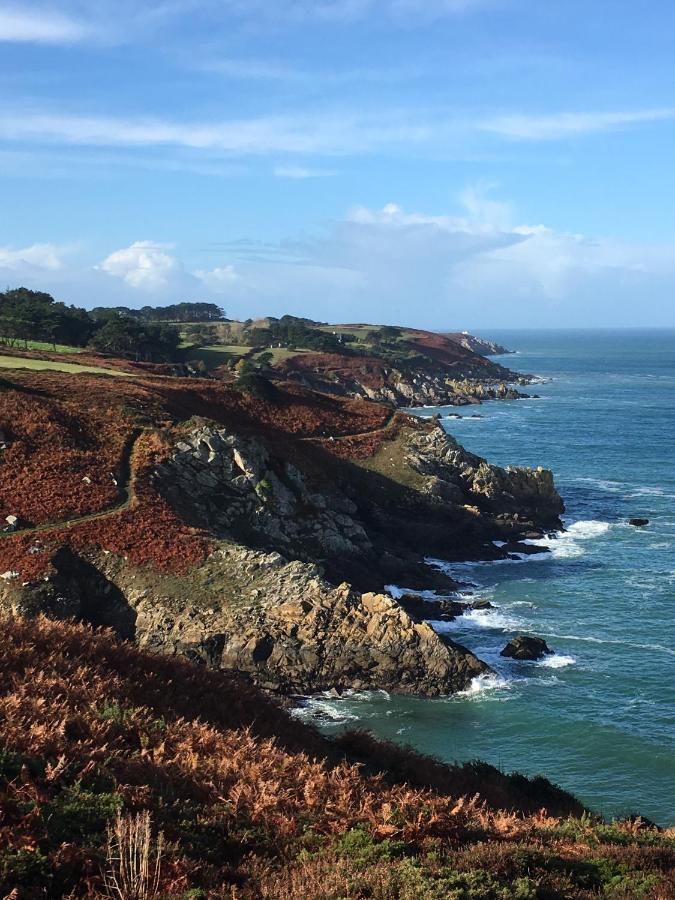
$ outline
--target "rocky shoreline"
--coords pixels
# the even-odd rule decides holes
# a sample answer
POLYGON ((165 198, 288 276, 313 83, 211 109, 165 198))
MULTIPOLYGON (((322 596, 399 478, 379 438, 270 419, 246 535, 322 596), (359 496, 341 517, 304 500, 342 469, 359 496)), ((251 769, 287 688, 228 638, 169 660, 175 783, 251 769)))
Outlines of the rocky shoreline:
POLYGON ((10 576, 0 580, 0 607, 19 614, 73 618, 112 628, 117 635, 164 654, 180 654, 211 667, 233 670, 267 688, 285 694, 306 694, 329 689, 382 689, 394 692, 438 696, 466 689, 474 678, 491 670, 465 648, 434 631, 427 619, 460 615, 467 606, 454 595, 459 585, 424 561, 429 554, 445 559, 500 559, 529 546, 517 542, 558 528, 563 507, 549 471, 516 468, 502 469, 466 451, 437 424, 405 417, 376 453, 360 461, 335 456, 331 443, 288 443, 256 434, 244 434, 205 420, 186 430, 150 476, 152 486, 188 525, 210 532, 214 546, 206 561, 182 576, 166 576, 107 552, 80 554, 66 547, 56 555, 50 577, 22 584, 10 576), (409 595, 398 601, 383 591, 388 583, 403 585, 409 595), (431 603, 412 594, 431 589, 442 599, 431 603))

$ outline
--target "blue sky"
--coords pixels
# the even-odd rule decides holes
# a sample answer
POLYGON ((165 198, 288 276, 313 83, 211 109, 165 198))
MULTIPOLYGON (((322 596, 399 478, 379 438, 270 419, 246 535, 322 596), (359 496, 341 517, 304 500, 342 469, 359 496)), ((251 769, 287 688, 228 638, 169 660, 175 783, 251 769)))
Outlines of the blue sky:
POLYGON ((293 313, 329 320, 374 320, 424 326, 484 329, 509 326, 675 325, 675 96, 675 5, 661 0, 640 4, 623 0, 297 0, 84 0, 7 5, 0 2, 0 284, 50 289, 59 299, 86 305, 163 303, 187 299, 217 300, 234 316, 293 313))

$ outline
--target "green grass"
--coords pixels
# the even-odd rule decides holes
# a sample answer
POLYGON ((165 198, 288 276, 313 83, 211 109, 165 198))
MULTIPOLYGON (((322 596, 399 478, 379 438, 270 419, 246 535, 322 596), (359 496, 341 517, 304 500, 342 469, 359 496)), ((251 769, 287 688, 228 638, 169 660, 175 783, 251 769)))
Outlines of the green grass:
MULTIPOLYGON (((49 352, 54 352, 66 354, 82 353, 84 348, 67 345, 58 344, 54 345, 48 342, 34 341, 28 341, 26 346, 23 341, 20 344, 16 345, 16 349, 24 349, 49 352)), ((0 337, 0 346, 8 343, 6 338, 0 337)))
POLYGON ((304 353, 313 352, 321 352, 319 351, 312 351, 308 349, 303 349, 273 348, 271 349, 267 348, 254 356, 254 360, 263 353, 271 353, 273 358, 272 363, 273 365, 304 353))
POLYGON ((118 370, 92 366, 80 365, 73 363, 62 362, 47 360, 39 360, 13 356, 0 355, 0 369, 27 369, 37 371, 56 371, 74 374, 103 374, 115 376, 129 376, 133 373, 128 373, 118 370))

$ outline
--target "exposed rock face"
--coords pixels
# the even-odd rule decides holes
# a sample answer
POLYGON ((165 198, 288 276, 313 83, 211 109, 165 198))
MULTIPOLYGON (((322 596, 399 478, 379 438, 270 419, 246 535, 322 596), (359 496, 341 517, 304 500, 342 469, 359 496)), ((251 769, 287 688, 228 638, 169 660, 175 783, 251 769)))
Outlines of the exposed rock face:
POLYGON ((530 383, 530 378, 483 359, 457 361, 452 365, 434 364, 431 360, 405 366, 387 363, 384 359, 374 357, 360 358, 341 357, 335 354, 309 354, 288 359, 276 368, 285 379, 298 382, 312 389, 343 396, 360 397, 399 407, 412 407, 430 405, 452 405, 461 406, 479 403, 487 399, 515 399, 526 396, 510 385, 516 382, 522 385, 530 383))
POLYGON ((111 627, 121 636, 135 639, 141 646, 171 655, 181 654, 213 667, 232 669, 245 673, 264 686, 289 693, 348 688, 380 688, 395 692, 436 696, 463 689, 488 667, 465 649, 436 634, 428 624, 413 621, 397 601, 385 595, 357 592, 345 584, 335 587, 324 581, 316 565, 287 561, 277 553, 268 554, 234 545, 224 545, 183 583, 173 579, 148 579, 148 573, 132 570, 116 557, 102 555, 93 564, 66 551, 57 562, 57 576, 33 585, 0 586, 0 606, 16 614, 35 615, 41 612, 57 618, 76 618, 111 627))
POLYGON ((466 349, 484 356, 509 354, 514 352, 501 345, 494 341, 478 337, 467 332, 452 332, 443 334, 466 349))
POLYGON ((302 472, 289 462, 272 456, 261 440, 230 433, 226 429, 205 426, 189 434, 177 446, 172 458, 156 470, 156 482, 160 490, 187 519, 209 529, 238 536, 254 536, 267 545, 300 559, 361 556, 373 551, 372 543, 362 525, 353 517, 358 507, 340 492, 311 493, 302 472))
POLYGON ((499 655, 519 660, 538 660, 553 652, 548 646, 544 640, 533 636, 520 635, 509 641, 499 655))
POLYGON ((475 379, 452 379, 445 376, 421 372, 416 372, 413 376, 397 372, 392 374, 385 384, 380 387, 373 387, 366 384, 356 384, 350 393, 399 407, 438 406, 464 406, 480 403, 485 400, 510 400, 524 398, 529 396, 503 382, 492 382, 475 379))
POLYGON ((439 427, 411 420, 362 463, 343 459, 312 443, 267 443, 263 435, 240 434, 208 422, 189 431, 152 475, 154 485, 188 523, 206 528, 216 539, 217 551, 183 577, 133 568, 116 556, 102 552, 83 557, 65 547, 53 561, 54 571, 46 580, 24 585, 9 572, 0 578, 0 605, 16 613, 83 619, 160 652, 185 655, 210 666, 239 670, 265 686, 290 693, 345 688, 374 688, 436 696, 463 689, 488 667, 465 649, 435 633, 426 620, 462 614, 467 604, 449 599, 433 605, 414 597, 399 602, 379 592, 386 583, 448 590, 458 586, 444 574, 424 564, 423 558, 434 553, 442 559, 467 558, 467 554, 508 555, 492 545, 493 538, 517 539, 557 525, 562 505, 549 472, 498 468, 469 453, 439 427))
POLYGON ((514 517, 524 522, 529 519, 539 527, 560 528, 560 516, 564 511, 564 505, 554 485, 552 472, 539 468, 535 470, 517 467, 502 468, 488 463, 482 458, 468 452, 451 436, 440 427, 431 431, 415 433, 410 439, 407 460, 412 468, 429 478, 427 490, 442 500, 458 503, 475 503, 476 507, 498 516, 514 517))

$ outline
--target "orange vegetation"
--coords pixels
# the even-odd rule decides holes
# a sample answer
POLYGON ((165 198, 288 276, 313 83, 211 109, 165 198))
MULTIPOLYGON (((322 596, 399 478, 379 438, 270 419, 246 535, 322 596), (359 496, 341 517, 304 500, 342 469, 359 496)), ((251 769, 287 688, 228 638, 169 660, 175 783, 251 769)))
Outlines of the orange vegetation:
POLYGON ((261 692, 225 674, 194 667, 185 661, 155 657, 79 625, 4 618, 0 685, 0 888, 16 897, 101 897, 106 867, 105 828, 114 815, 149 811, 154 829, 161 829, 167 841, 160 872, 161 896, 192 896, 230 898, 336 898, 547 897, 595 897, 608 871, 618 886, 646 889, 613 895, 667 898, 673 885, 674 847, 668 836, 637 824, 609 827, 590 820, 565 820, 543 811, 533 816, 495 811, 477 798, 468 800, 411 786, 383 776, 367 776, 310 729, 293 720, 261 692), (516 880, 519 893, 508 892, 516 880))
POLYGON ((277 386, 273 403, 254 398, 220 382, 181 378, 116 378, 47 372, 22 372, 0 382, 0 430, 7 446, 0 453, 0 524, 7 515, 17 515, 22 525, 45 527, 0 538, 0 573, 15 570, 24 581, 46 574, 53 551, 66 544, 81 550, 100 548, 124 555, 134 564, 150 564, 179 573, 202 561, 210 546, 206 535, 185 525, 166 502, 154 491, 149 476, 182 423, 194 417, 208 418, 236 431, 260 434, 270 439, 317 439, 338 456, 364 457, 374 452, 389 433, 391 411, 377 404, 313 393, 293 384, 277 386))

